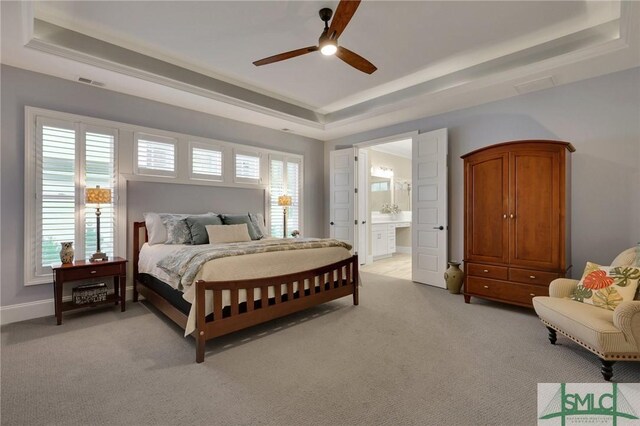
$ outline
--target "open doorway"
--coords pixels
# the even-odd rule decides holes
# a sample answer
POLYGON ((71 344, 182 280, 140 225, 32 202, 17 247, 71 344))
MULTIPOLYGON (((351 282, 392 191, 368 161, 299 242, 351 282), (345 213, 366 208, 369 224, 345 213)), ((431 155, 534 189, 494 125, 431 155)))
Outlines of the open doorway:
POLYGON ((359 217, 367 218, 360 230, 360 247, 366 247, 366 264, 362 266, 362 271, 403 279, 412 280, 412 250, 411 233, 412 211, 411 207, 412 175, 412 137, 405 137, 399 139, 359 148, 358 152, 359 202, 360 212, 359 217))

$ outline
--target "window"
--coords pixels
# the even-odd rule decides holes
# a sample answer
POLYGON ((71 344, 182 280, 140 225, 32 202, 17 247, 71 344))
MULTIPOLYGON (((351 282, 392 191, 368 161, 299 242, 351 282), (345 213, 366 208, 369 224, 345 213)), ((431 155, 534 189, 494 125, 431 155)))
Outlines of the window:
POLYGON ((114 203, 117 198, 115 154, 117 131, 113 129, 89 126, 82 123, 38 117, 36 121, 35 148, 27 150, 36 158, 30 158, 35 168, 35 182, 28 178, 26 184, 35 190, 32 203, 27 205, 31 210, 25 242, 27 283, 50 282, 51 276, 50 264, 59 262, 60 242, 73 240, 76 259, 88 258, 96 249, 96 219, 94 206, 85 206, 84 188, 97 186, 112 189, 112 204, 101 206, 101 249, 110 257, 114 255, 116 220, 114 203))
POLYGON ((301 182, 301 159, 297 158, 272 155, 270 156, 269 179, 269 200, 270 228, 272 236, 280 237, 284 235, 284 214, 283 207, 278 205, 278 197, 281 195, 289 195, 292 199, 291 205, 287 209, 287 236, 290 236, 291 232, 295 230, 301 231, 301 199, 300 194, 301 182))
POLYGON ((387 181, 383 181, 379 182, 375 182, 371 184, 371 192, 383 192, 388 191, 390 190, 389 185, 390 183, 387 181))
POLYGON ((159 136, 141 133, 136 133, 135 137, 137 149, 136 148, 137 158, 136 165, 138 174, 176 177, 176 148, 177 140, 173 138, 159 136))
POLYGON ((191 163, 191 178, 216 181, 223 181, 223 153, 221 148, 203 144, 191 143, 191 155, 190 159, 191 163))
POLYGON ((260 165, 261 157, 259 153, 254 153, 235 151, 234 153, 235 169, 235 183, 261 183, 261 174, 260 165))

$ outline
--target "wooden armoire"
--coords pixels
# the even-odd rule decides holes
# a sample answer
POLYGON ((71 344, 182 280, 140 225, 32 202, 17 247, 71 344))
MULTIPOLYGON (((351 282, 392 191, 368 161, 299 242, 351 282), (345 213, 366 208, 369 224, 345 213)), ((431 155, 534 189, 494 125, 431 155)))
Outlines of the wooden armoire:
POLYGON ((548 296, 548 287, 553 278, 564 277, 570 267, 570 158, 575 149, 569 142, 538 140, 527 140, 501 143, 480 149, 464 155, 464 253, 465 271, 464 296, 465 302, 469 303, 472 296, 523 306, 531 307, 533 296, 548 296))

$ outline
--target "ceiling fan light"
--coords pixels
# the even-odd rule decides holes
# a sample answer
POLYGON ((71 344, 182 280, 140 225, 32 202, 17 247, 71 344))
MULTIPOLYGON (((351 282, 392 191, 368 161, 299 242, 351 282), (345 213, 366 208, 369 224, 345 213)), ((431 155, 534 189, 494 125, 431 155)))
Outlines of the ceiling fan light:
POLYGON ((336 45, 331 43, 327 43, 322 46, 320 50, 323 55, 328 56, 333 55, 335 54, 337 50, 337 46, 336 45))

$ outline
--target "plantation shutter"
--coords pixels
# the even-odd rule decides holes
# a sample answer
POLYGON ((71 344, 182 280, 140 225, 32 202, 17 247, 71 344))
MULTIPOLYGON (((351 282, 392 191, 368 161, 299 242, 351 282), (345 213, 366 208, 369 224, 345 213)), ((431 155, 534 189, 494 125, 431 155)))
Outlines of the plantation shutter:
MULTIPOLYGON (((115 210, 116 194, 115 139, 115 133, 107 129, 102 130, 97 128, 85 131, 85 187, 90 188, 98 185, 102 188, 110 188, 112 193, 112 200, 110 204, 100 204, 100 223, 101 251, 107 254, 109 258, 113 257, 115 246, 116 217, 115 210)), ((85 209, 85 255, 88 260, 96 250, 97 244, 96 205, 87 205, 85 209)))
POLYGON ((221 149, 199 145, 192 145, 191 150, 191 178, 221 181, 223 176, 223 154, 221 149))
POLYGON ((261 179, 260 162, 261 159, 259 154, 240 152, 236 151, 234 155, 235 167, 235 181, 238 183, 260 183, 261 179))
POLYGON ((141 174, 167 176, 176 176, 176 149, 177 139, 141 133, 136 133, 137 155, 137 172, 141 174))
MULTIPOLYGON (((283 207, 278 205, 278 197, 285 194, 285 179, 284 162, 281 160, 271 159, 270 164, 270 219, 271 236, 278 237, 283 237, 284 228, 283 221, 283 207)), ((291 229, 289 225, 287 229, 291 229)))
POLYGON ((277 155, 270 155, 269 160, 269 195, 270 225, 271 235, 275 237, 283 237, 284 233, 284 226, 283 221, 284 217, 283 207, 278 205, 278 197, 282 195, 289 195, 292 199, 291 204, 287 209, 287 235, 284 237, 291 237, 292 231, 296 230, 301 231, 301 213, 300 208, 301 204, 300 195, 301 173, 301 161, 299 160, 277 155))
POLYGON ((76 132, 74 123, 60 121, 37 119, 37 142, 36 149, 41 159, 36 170, 37 175, 36 196, 38 202, 37 228, 41 231, 36 233, 35 250, 36 259, 40 260, 36 265, 36 273, 41 274, 50 272, 50 264, 59 263, 60 243, 66 241, 76 242, 75 214, 76 208, 76 171, 77 167, 76 148, 76 132))
POLYGON ((299 190, 300 176, 300 163, 298 162, 287 161, 286 186, 286 193, 292 197, 292 204, 288 209, 287 226, 289 235, 294 230, 300 230, 300 194, 299 190))

